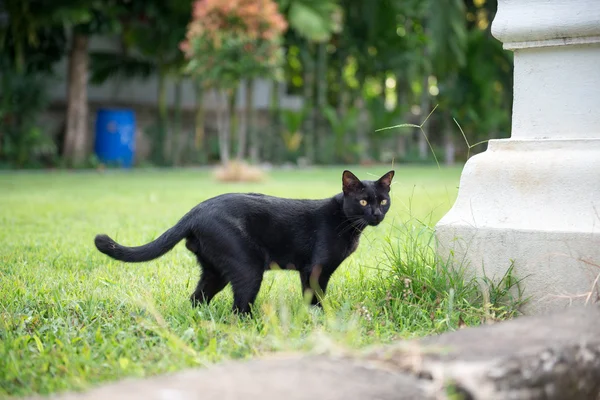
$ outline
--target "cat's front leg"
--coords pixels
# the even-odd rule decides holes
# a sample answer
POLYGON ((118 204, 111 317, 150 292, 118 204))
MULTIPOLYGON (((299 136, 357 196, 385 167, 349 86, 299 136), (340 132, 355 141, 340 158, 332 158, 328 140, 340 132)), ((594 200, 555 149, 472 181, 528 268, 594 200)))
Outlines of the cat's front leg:
POLYGON ((313 267, 303 271, 300 274, 302 286, 303 296, 310 296, 310 301, 311 305, 323 308, 321 302, 324 298, 328 283, 334 269, 325 267, 320 264, 315 264, 313 267))

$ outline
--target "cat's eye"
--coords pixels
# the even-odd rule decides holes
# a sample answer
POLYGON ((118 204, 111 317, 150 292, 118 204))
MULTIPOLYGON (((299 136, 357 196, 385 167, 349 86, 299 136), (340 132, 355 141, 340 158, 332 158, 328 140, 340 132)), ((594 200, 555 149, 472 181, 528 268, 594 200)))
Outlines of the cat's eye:
POLYGON ((359 202, 361 206, 365 206, 367 205, 367 201, 363 199, 364 200, 360 200, 360 202, 359 202))
POLYGON ((380 204, 382 205, 386 205, 387 204, 387 200, 385 199, 383 199, 380 204))

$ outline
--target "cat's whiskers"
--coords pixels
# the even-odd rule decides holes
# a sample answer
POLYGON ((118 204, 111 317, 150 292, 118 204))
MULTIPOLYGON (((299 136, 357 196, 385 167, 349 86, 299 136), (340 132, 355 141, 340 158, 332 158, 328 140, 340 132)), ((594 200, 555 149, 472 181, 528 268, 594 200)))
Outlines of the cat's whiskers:
POLYGON ((340 236, 341 236, 349 231, 354 228, 355 229, 356 229, 354 225, 355 224, 349 223, 348 224, 342 227, 342 229, 337 232, 339 237, 340 236))
POLYGON ((347 224, 351 224, 356 221, 362 219, 362 216, 349 216, 351 217, 346 217, 346 219, 341 222, 341 223, 337 225, 335 229, 337 230, 339 228, 346 225, 347 224))
POLYGON ((352 216, 347 218, 347 220, 338 225, 338 228, 345 223, 347 224, 338 232, 338 237, 348 232, 353 229, 360 234, 362 231, 368 224, 361 216, 352 216))

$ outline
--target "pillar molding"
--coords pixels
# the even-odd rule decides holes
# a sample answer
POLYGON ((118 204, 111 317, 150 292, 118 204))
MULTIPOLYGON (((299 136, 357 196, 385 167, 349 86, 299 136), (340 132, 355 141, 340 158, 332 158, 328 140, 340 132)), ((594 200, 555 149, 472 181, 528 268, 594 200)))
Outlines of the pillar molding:
POLYGON ((436 226, 438 250, 442 256, 454 255, 455 263, 461 262, 476 275, 501 276, 513 261, 517 275, 524 278, 525 295, 532 298, 523 311, 527 313, 542 313, 586 300, 584 296, 576 297, 591 290, 594 280, 600 273, 600 0, 499 0, 498 11, 492 25, 492 34, 503 43, 506 50, 514 52, 514 93, 511 138, 489 141, 488 150, 471 158, 464 167, 456 203, 436 226))

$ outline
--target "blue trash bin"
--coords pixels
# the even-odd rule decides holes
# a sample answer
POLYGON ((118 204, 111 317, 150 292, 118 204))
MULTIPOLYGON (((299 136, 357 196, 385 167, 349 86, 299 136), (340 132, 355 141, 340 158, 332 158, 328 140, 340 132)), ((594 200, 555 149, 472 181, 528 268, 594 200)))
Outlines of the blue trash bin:
POLYGON ((133 164, 135 149, 135 138, 136 124, 134 111, 126 109, 98 109, 95 130, 95 143, 94 150, 101 162, 111 165, 118 165, 125 168, 130 168, 133 164))

